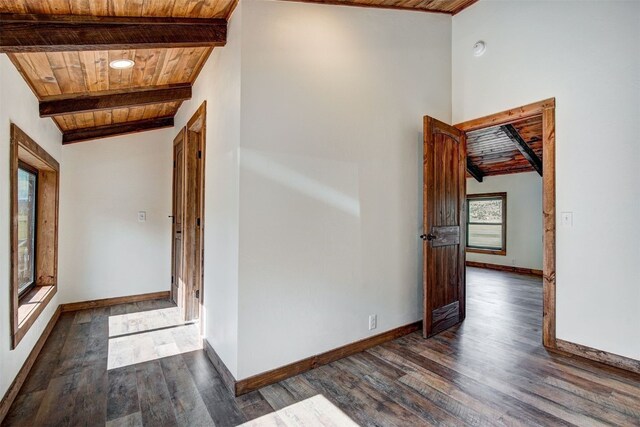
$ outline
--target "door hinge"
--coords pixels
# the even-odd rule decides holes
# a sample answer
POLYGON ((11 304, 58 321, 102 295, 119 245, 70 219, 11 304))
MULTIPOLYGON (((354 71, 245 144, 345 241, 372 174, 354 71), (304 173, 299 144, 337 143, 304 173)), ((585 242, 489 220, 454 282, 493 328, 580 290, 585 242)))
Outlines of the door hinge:
POLYGON ((202 157, 202 152, 200 149, 198 152, 198 159, 201 159, 202 157))
POLYGON ((196 223, 197 226, 199 227, 201 223, 200 218, 197 218, 196 223))
POLYGON ((171 282, 173 285, 174 281, 174 277, 172 274, 171 278, 171 282))
POLYGON ((200 290, 198 289, 199 290, 195 290, 195 298, 198 299, 199 299, 200 294, 200 290))
POLYGON ((177 163, 176 162, 174 159, 173 164, 173 168, 176 168, 177 163))

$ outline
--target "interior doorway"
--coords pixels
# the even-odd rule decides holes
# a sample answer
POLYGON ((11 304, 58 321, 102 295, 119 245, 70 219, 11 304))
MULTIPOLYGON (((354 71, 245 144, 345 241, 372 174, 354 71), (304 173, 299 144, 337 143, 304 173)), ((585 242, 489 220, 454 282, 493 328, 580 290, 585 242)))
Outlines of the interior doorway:
MULTIPOLYGON (((468 136, 480 130, 499 127, 509 138, 517 138, 520 134, 511 134, 516 124, 540 122, 541 132, 541 158, 525 143, 519 147, 523 160, 510 166, 534 169, 542 175, 543 258, 542 263, 543 289, 543 308, 542 339, 544 346, 556 349, 555 315, 555 98, 542 101, 451 126, 447 125, 427 116, 424 123, 424 199, 423 238, 424 292, 424 336, 428 337, 443 331, 464 320, 466 313, 465 308, 466 288, 465 253, 468 236, 468 209, 465 184, 467 173, 477 179, 482 179, 482 170, 473 164, 467 152, 468 136)), ((498 200, 503 194, 484 194, 485 198, 498 200)), ((496 243, 495 253, 504 252, 506 248, 496 243)))
POLYGON ((172 223, 172 254, 171 299, 179 307, 182 319, 188 322, 199 319, 203 299, 204 247, 204 167, 206 140, 206 102, 204 102, 192 117, 186 126, 180 130, 174 140, 173 149, 173 194, 172 223))

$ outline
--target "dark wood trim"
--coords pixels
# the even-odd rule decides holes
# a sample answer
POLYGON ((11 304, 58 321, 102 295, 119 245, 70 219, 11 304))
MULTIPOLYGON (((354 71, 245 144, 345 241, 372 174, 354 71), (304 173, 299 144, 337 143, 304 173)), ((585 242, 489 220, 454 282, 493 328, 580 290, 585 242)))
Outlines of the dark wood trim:
POLYGON ((139 106, 188 100, 192 97, 192 87, 190 83, 176 85, 158 86, 157 87, 114 91, 94 92, 88 94, 80 94, 48 97, 40 101, 39 106, 40 117, 50 117, 58 115, 72 114, 117 108, 139 106))
MULTIPOLYGON (((357 7, 366 8, 384 9, 401 10, 417 12, 453 15, 454 12, 450 12, 411 7, 403 6, 395 6, 391 4, 376 4, 354 3, 346 2, 339 0, 285 0, 285 1, 305 3, 320 4, 339 6, 357 7)), ((458 8, 454 13, 457 13, 464 8, 458 8)), ((479 0, 474 0, 468 4, 471 5, 479 0)))
POLYGON ((535 152, 531 148, 521 136, 512 124, 507 124, 500 127, 506 135, 510 138, 518 150, 523 156, 539 174, 541 176, 543 176, 543 167, 542 162, 535 152))
POLYGON ((383 333, 366 338, 293 363, 237 381, 208 342, 204 339, 204 348, 207 355, 216 369, 221 375, 226 386, 235 396, 239 396, 316 368, 363 351, 422 329, 422 320, 398 327, 383 333))
POLYGON ((543 276, 543 271, 541 270, 519 267, 511 266, 507 266, 495 264, 479 262, 471 261, 466 261, 466 266, 471 267, 487 269, 516 273, 520 274, 533 275, 541 277, 543 276))
POLYGON ((283 380, 318 367, 363 351, 376 346, 422 329, 422 321, 418 321, 404 326, 399 327, 383 333, 354 342, 320 354, 278 368, 237 381, 235 389, 237 396, 244 394, 263 387, 283 380))
POLYGON ((78 129, 64 132, 63 137, 63 145, 96 139, 118 136, 163 128, 174 127, 174 117, 162 117, 156 118, 130 122, 126 122, 95 127, 78 129))
POLYGON ((500 250, 486 249, 470 247, 466 247, 465 250, 466 253, 478 253, 492 255, 502 256, 506 256, 506 250, 500 250))
POLYGON ((556 339, 556 351, 562 353, 566 353, 609 365, 615 367, 640 374, 640 360, 637 360, 596 349, 586 346, 566 341, 560 339, 556 339))
POLYGON ((61 313, 60 307, 58 307, 50 319, 38 340, 29 354, 23 365, 4 395, 0 404, 0 424, 4 420, 11 406, 18 394, 37 358, 46 341, 58 320, 61 313))
POLYGON ((10 309, 11 341, 12 349, 16 348, 57 292, 58 222, 59 184, 59 163, 16 125, 11 122, 10 129, 10 159, 9 163, 10 183, 10 261, 10 309), (35 284, 28 294, 21 298, 18 289, 18 168, 21 161, 38 170, 38 183, 36 203, 37 216, 35 256, 35 284), (20 317, 20 306, 32 301, 36 304, 34 308, 20 317), (36 302, 32 298, 42 298, 36 302))
POLYGON ((480 168, 473 164, 469 158, 467 156, 466 165, 466 169, 469 174, 479 182, 483 182, 483 180, 484 174, 480 168))
POLYGON ((236 380, 232 373, 229 370, 226 365, 215 351, 206 338, 203 338, 203 348, 207 356, 213 365, 216 370, 220 375, 222 379, 224 384, 227 388, 232 394, 236 395, 236 380))
POLYGON ((523 119, 542 115, 542 112, 546 109, 555 109, 555 98, 550 98, 545 100, 529 104, 516 108, 479 118, 459 123, 455 125, 455 127, 466 132, 506 124, 513 123, 523 119))
POLYGON ((222 46, 226 45, 227 23, 225 19, 217 19, 121 17, 103 17, 71 15, 0 14, 0 53, 44 52, 91 50, 118 50, 150 48, 209 47, 222 46))
POLYGON ((555 144, 555 98, 550 98, 545 100, 457 124, 457 128, 466 132, 474 130, 513 123, 526 118, 541 116, 543 131, 543 213, 543 316, 543 346, 553 350, 556 346, 556 207, 555 144))
POLYGON ((169 299, 169 291, 160 291, 158 292, 132 295, 128 296, 116 297, 84 301, 71 303, 61 304, 60 308, 62 312, 70 312, 88 309, 112 306, 122 304, 153 300, 165 299, 169 299))

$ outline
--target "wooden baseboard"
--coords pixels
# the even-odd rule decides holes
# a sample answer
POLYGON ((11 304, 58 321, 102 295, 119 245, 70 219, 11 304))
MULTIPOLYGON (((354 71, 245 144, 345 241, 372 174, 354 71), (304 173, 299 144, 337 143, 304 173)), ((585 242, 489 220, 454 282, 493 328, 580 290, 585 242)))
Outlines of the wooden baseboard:
POLYGON ((58 306, 29 355, 7 391, 0 402, 0 423, 2 423, 19 392, 45 343, 58 320, 62 311, 60 306, 58 306))
POLYGON ((318 367, 360 352, 419 330, 422 328, 422 320, 399 327, 383 333, 354 342, 334 349, 275 369, 240 380, 236 380, 206 340, 204 340, 204 348, 209 358, 222 377, 226 385, 235 395, 239 396, 297 375, 318 367))
POLYGON ((533 275, 543 277, 543 271, 541 270, 509 266, 471 261, 466 261, 466 266, 471 267, 481 268, 502 271, 517 273, 522 274, 533 275))
POLYGON ((169 299, 169 291, 163 291, 151 293, 127 296, 93 300, 63 304, 60 305, 62 312, 67 312, 76 311, 95 308, 106 307, 121 304, 151 300, 162 299, 169 299))
POLYGON ((207 356, 212 363, 214 367, 218 372, 222 378, 223 382, 230 392, 235 395, 236 382, 235 378, 207 340, 203 338, 203 348, 207 356))
POLYGON ((622 369, 640 374, 640 360, 636 360, 604 351, 566 341, 560 339, 556 339, 556 349, 561 352, 567 353, 602 363, 622 369))

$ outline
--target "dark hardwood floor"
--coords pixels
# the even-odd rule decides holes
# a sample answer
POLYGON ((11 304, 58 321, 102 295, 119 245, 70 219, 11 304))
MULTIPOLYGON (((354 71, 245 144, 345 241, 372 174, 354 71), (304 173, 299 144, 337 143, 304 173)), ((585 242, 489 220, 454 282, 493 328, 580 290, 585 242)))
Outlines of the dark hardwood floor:
MULTIPOLYGON (((65 314, 60 319, 2 425, 171 426, 235 426, 251 420, 253 425, 347 425, 327 412, 327 407, 338 408, 360 426, 483 425, 613 425, 640 426, 640 376, 578 358, 549 353, 541 346, 541 281, 538 277, 468 268, 467 321, 429 340, 424 340, 416 333, 238 398, 231 396, 202 350, 176 351, 189 348, 167 324, 157 329, 165 335, 151 338, 152 343, 128 352, 109 343, 109 325, 117 315, 170 309, 169 303, 161 301, 145 302, 65 314), (114 351, 120 351, 117 366, 108 370, 108 357, 114 351), (325 405, 317 402, 318 394, 327 399, 325 405)), ((133 329, 119 335, 138 338, 150 326, 128 319, 133 329)))

